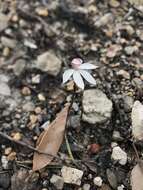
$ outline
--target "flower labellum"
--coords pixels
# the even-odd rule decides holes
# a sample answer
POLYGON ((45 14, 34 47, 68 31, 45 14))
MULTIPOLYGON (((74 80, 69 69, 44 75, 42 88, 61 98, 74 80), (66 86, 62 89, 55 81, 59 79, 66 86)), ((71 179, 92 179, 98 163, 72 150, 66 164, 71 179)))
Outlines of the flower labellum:
POLYGON ((74 58, 71 63, 72 67, 72 69, 69 69, 64 72, 63 77, 63 83, 65 83, 69 80, 72 78, 70 77, 72 77, 77 86, 83 90, 84 89, 84 85, 83 78, 91 84, 95 85, 96 83, 95 79, 92 77, 89 71, 93 69, 95 69, 98 67, 94 65, 89 63, 83 63, 83 60, 79 58, 74 58))

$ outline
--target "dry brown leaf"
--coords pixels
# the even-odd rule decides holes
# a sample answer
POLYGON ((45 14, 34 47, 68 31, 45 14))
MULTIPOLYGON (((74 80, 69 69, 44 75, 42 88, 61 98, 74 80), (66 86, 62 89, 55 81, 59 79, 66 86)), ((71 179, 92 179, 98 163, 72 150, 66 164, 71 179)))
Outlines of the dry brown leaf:
POLYGON ((143 163, 139 164, 138 164, 132 169, 131 176, 131 182, 132 190, 143 190, 143 170, 142 166, 143 168, 143 163))
MULTIPOLYGON (((58 114, 56 118, 48 127, 44 132, 42 132, 37 141, 37 145, 36 149, 41 152, 45 152, 47 154, 54 155, 55 157, 60 147, 63 140, 66 123, 68 113, 69 105, 66 105, 64 109, 58 114)), ((34 153, 33 162, 33 171, 39 170, 46 166, 47 165, 52 161, 53 157, 44 154, 40 154, 36 152, 34 153)))

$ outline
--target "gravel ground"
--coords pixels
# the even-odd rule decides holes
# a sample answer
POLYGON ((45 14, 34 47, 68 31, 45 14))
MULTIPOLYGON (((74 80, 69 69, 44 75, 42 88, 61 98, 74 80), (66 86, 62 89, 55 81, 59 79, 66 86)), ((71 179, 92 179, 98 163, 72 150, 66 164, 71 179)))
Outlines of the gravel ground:
MULTIPOLYGON (((65 103, 71 101, 73 85, 70 81, 67 85, 62 85, 62 73, 69 66, 72 59, 76 57, 80 57, 86 62, 88 61, 98 66, 93 75, 97 82, 96 87, 87 85, 84 92, 78 91, 75 96, 69 116, 67 132, 67 136, 75 159, 82 160, 78 165, 71 163, 54 162, 39 172, 31 173, 32 165, 33 151, 14 143, 3 137, 0 138, 0 190, 53 190, 57 189, 72 190, 110 190, 115 189, 120 190, 131 190, 130 173, 137 160, 136 154, 132 145, 133 141, 132 132, 132 120, 136 128, 138 124, 138 117, 132 119, 131 115, 133 105, 137 99, 140 107, 136 108, 139 112, 142 108, 143 82, 143 9, 136 0, 136 5, 131 5, 127 0, 123 1, 111 0, 100 1, 96 0, 33 0, 29 1, 25 0, 16 1, 12 0, 0 1, 0 131, 10 136, 14 140, 18 140, 22 141, 34 147, 38 137, 43 130, 42 124, 48 121, 49 123, 55 119, 57 113, 63 108, 65 103), (75 168, 84 173, 79 183, 75 184, 69 183, 62 177, 62 173, 66 171, 63 167, 75 168)), ((69 155, 64 141, 58 155, 65 158, 69 155)), ((142 141, 136 141, 136 147, 140 158, 142 158, 143 146, 142 141)))

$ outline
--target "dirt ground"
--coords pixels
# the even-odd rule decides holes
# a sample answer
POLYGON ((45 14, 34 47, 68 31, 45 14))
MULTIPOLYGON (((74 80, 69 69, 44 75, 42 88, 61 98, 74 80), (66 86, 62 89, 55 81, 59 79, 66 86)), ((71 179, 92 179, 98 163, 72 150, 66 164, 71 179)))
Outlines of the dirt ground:
MULTIPOLYGON (((59 188, 49 180, 55 174, 61 177, 61 169, 63 165, 76 168, 84 172, 80 186, 64 183, 63 190, 109 190, 116 189, 118 190, 131 189, 130 174, 133 167, 137 162, 137 158, 132 143, 133 141, 131 131, 131 114, 132 106, 135 100, 142 102, 143 88, 143 9, 131 4, 126 0, 123 1, 111 0, 21 0, 17 1, 13 0, 0 1, 0 132, 8 135, 14 140, 18 140, 35 147, 36 141, 41 132, 43 131, 42 124, 48 121, 49 123, 55 119, 56 115, 63 107, 66 102, 71 100, 72 90, 72 84, 62 85, 62 75, 65 69, 69 66, 72 59, 76 57, 82 58, 85 62, 89 61, 99 67, 92 73, 97 82, 96 88, 86 84, 86 89, 99 89, 112 101, 113 105, 112 115, 107 121, 97 124, 92 124, 82 120, 83 104, 82 105, 83 93, 76 93, 69 116, 69 121, 66 133, 74 158, 81 161, 77 166, 71 162, 65 162, 57 161, 52 163, 41 171, 32 173, 32 167, 33 151, 9 140, 1 135, 0 142, 0 190, 54 190, 59 188), (124 165, 112 159, 112 151, 114 145, 118 145, 124 152, 127 156, 127 161, 124 165), (44 52, 50 52, 53 56, 49 58, 50 66, 46 64, 45 69, 42 64, 36 67, 36 62, 44 52), (53 60, 57 60, 61 67, 55 66, 54 70, 49 71, 49 67, 52 67, 53 60), (95 179, 98 175, 102 180, 102 186, 95 185, 95 179)), ((64 141, 58 154, 61 157, 67 158, 68 154, 65 141, 64 141)), ((142 159, 143 145, 141 141, 135 145, 139 155, 142 159)))

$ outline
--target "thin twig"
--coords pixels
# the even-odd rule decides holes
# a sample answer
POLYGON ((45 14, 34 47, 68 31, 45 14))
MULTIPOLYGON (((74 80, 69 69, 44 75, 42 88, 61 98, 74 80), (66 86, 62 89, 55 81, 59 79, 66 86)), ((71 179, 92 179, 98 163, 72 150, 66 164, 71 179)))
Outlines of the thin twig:
POLYGON ((0 136, 10 141, 19 145, 27 148, 40 154, 44 154, 50 157, 52 157, 63 161, 63 159, 58 156, 52 155, 38 150, 32 146, 22 141, 16 140, 11 137, 8 135, 0 131, 0 136))
POLYGON ((71 150, 70 145, 68 141, 67 135, 65 133, 65 139, 68 152, 70 158, 74 163, 74 158, 71 150))
POLYGON ((137 162, 141 161, 140 160, 138 152, 136 147, 134 141, 133 141, 132 145, 135 152, 137 158, 137 162))

